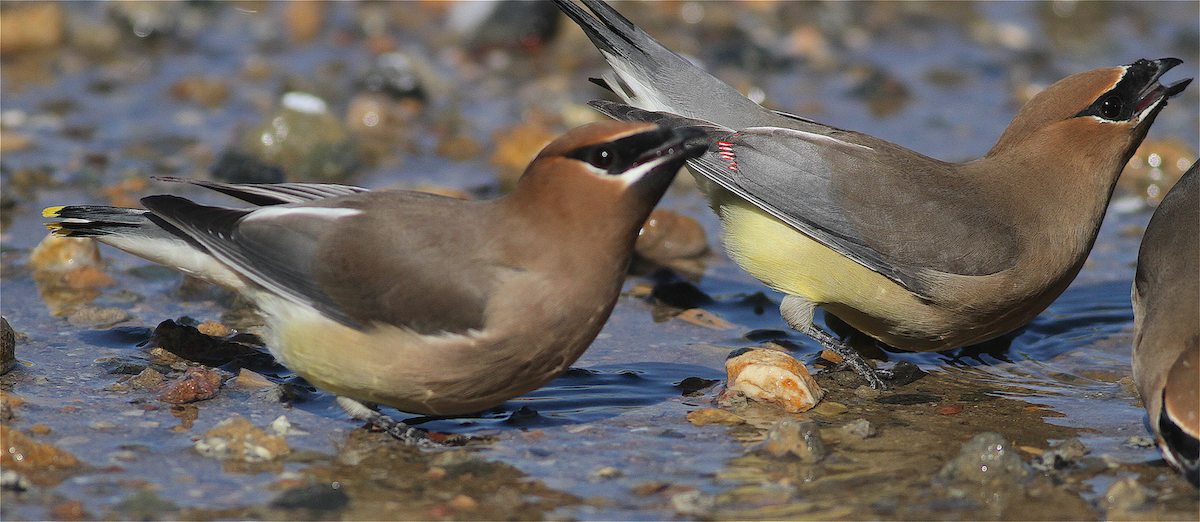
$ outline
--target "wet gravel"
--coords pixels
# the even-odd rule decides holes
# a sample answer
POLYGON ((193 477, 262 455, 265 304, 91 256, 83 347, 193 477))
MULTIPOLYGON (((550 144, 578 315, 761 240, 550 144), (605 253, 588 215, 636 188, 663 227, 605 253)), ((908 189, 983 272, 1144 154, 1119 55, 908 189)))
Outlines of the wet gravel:
MULTIPOLYGON (((55 264, 61 250, 34 251, 45 236, 40 211, 45 206, 85 203, 134 205, 140 196, 170 190, 207 202, 229 204, 221 196, 149 179, 163 175, 244 181, 337 180, 362 186, 422 189, 477 199, 502 193, 542 144, 570 127, 600 118, 583 104, 605 94, 585 81, 607 67, 580 31, 533 3, 492 14, 489 3, 177 3, 3 3, 0 33, 0 197, 0 307, 5 323, 1 391, 0 517, 6 520, 159 519, 1128 519, 1195 520, 1200 494, 1166 465, 1148 435, 1128 366, 1132 327, 1129 292, 1138 241, 1151 207, 1200 147, 1199 90, 1189 89, 1162 112, 1123 180, 1091 257, 1075 284, 1031 325, 993 343, 939 354, 896 354, 854 341, 904 378, 882 393, 849 372, 822 372, 817 343, 789 331, 777 312, 779 297, 733 265, 719 248, 719 224, 684 174, 664 201, 612 318, 578 366, 547 387, 473 417, 412 419, 433 432, 474 435, 478 441, 461 448, 418 451, 351 421, 324 395, 267 359, 251 335, 260 320, 234 295, 108 248, 65 256, 85 266, 55 264), (790 414, 775 405, 721 399, 728 353, 769 343, 807 364, 826 397, 812 410, 790 414)), ((982 155, 1030 93, 1070 73, 1148 58, 1177 56, 1187 61, 1170 79, 1197 77, 1200 40, 1196 3, 756 3, 618 3, 627 17, 766 105, 877 136, 953 162, 982 155)))

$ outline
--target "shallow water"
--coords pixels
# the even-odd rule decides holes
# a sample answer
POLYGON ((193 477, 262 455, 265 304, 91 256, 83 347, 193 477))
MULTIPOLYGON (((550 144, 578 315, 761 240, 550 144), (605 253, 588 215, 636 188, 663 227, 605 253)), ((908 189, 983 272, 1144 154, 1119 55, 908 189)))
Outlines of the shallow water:
MULTIPOLYGON (((163 33, 137 38, 109 3, 64 4, 67 33, 117 31, 117 44, 87 44, 82 36, 40 54, 4 57, 2 108, 5 129, 32 138, 34 147, 3 153, 4 195, 17 203, 3 237, 2 314, 23 336, 16 356, 26 364, 0 378, 3 390, 24 400, 5 425, 24 431, 75 455, 87 466, 56 483, 4 494, 3 519, 71 518, 62 508, 77 500, 88 517, 139 518, 130 501, 146 490, 184 510, 147 508, 148 518, 292 518, 302 515, 266 506, 288 486, 341 481, 352 500, 342 513, 313 510, 315 518, 581 518, 585 519, 742 518, 1195 518, 1197 494, 1167 467, 1156 449, 1127 443, 1135 436, 1149 436, 1130 374, 1132 323, 1129 294, 1138 240, 1151 211, 1122 189, 1116 194, 1123 211, 1110 210, 1085 269, 1063 296, 1025 328, 982 346, 929 354, 878 352, 885 365, 910 361, 931 375, 890 393, 931 395, 933 403, 887 405, 855 394, 856 382, 827 374, 818 379, 845 413, 805 415, 819 423, 835 457, 817 466, 772 462, 745 453, 779 412, 749 412, 749 427, 693 426, 685 414, 712 405, 716 387, 686 397, 679 383, 690 377, 723 380, 726 354, 773 338, 791 342, 796 357, 813 364, 818 344, 787 329, 776 308, 781 297, 742 272, 719 251, 719 223, 685 178, 660 205, 694 217, 704 225, 713 251, 695 285, 716 301, 703 307, 737 326, 715 331, 675 319, 660 322, 661 305, 623 296, 601 335, 570 372, 546 387, 472 418, 414 420, 433 430, 493 437, 460 454, 487 464, 458 476, 460 452, 418 452, 361 429, 320 392, 282 403, 273 392, 227 384, 216 397, 180 410, 158 401, 150 391, 112 388, 123 375, 109 373, 98 358, 141 358, 145 330, 88 329, 51 316, 26 265, 29 250, 44 237, 42 206, 108 201, 101 188, 150 175, 208 176, 211 163, 246 130, 267 118, 280 93, 296 88, 316 92, 343 116, 370 64, 372 46, 393 45, 426 63, 428 98, 420 115, 393 130, 404 135, 375 165, 367 162, 346 182, 370 187, 435 185, 489 194, 497 190, 490 149, 524 119, 541 118, 557 134, 589 113, 580 104, 603 94, 584 80, 606 71, 598 53, 563 19, 558 37, 537 50, 474 49, 445 26, 444 4, 334 4, 310 44, 296 41, 281 4, 149 4, 163 33), (931 478, 965 441, 983 431, 997 431, 1017 445, 1040 450, 1076 436, 1092 451, 1085 466, 1055 478, 1022 510, 1001 503, 947 499, 931 478), (267 465, 237 466, 191 451, 194 439, 235 413, 261 427, 283 414, 301 431, 287 439, 297 456, 267 465), (230 94, 211 108, 171 96, 174 82, 197 73, 224 79, 230 94), (1134 510, 1118 511, 1100 498, 1111 484, 1133 476, 1153 495, 1134 510), (484 152, 456 161, 432 152, 446 135, 456 131, 481 144, 484 152), (868 418, 879 434, 863 442, 838 437, 837 427, 858 418, 868 418), (250 62, 268 64, 264 80, 249 74, 250 62), (956 415, 937 413, 940 406, 964 406, 956 415), (26 181, 42 170, 49 180, 26 181)), ((711 3, 620 5, 621 11, 674 48, 694 56, 733 84, 760 88, 768 105, 891 140, 942 160, 963 160, 985 153, 1014 112, 1021 93, 1077 71, 1172 55, 1188 61, 1166 79, 1197 77, 1196 3, 1001 3, 728 5, 711 3), (812 23, 825 53, 787 54, 788 33, 812 23), (881 71, 908 94, 874 94, 855 68, 881 71), (697 24, 677 22, 700 10, 697 24)), ((220 319, 233 302, 219 290, 185 290, 182 276, 105 247, 106 273, 117 281, 94 301, 133 314, 122 326, 153 327, 166 318, 220 319)), ((1150 130, 1150 139, 1176 138, 1196 153, 1198 92, 1195 86, 1171 102, 1150 130)), ((128 190, 134 197, 180 187, 154 184, 128 190)), ((220 196, 183 188, 188 197, 227 204, 220 196)), ((651 278, 631 275, 626 290, 651 278)))

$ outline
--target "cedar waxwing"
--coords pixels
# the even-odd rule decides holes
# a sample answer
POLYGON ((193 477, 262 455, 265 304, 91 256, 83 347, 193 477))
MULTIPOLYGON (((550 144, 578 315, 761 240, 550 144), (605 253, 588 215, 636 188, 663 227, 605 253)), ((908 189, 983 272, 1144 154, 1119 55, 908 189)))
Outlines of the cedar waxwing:
POLYGON ((406 413, 452 415, 477 412, 538 388, 560 375, 583 353, 604 325, 619 295, 640 228, 686 159, 704 152, 704 146, 686 146, 683 141, 701 134, 692 128, 671 129, 642 122, 603 122, 574 129, 546 146, 528 167, 512 193, 493 200, 469 201, 423 193, 319 184, 240 185, 189 181, 259 206, 248 209, 205 206, 168 194, 142 198, 146 210, 93 206, 53 207, 43 213, 58 220, 46 225, 60 236, 91 237, 125 251, 216 283, 250 298, 264 314, 267 346, 280 362, 316 386, 334 394, 352 416, 381 426, 409 443, 422 441, 418 431, 366 407, 363 403, 388 405, 406 413))
POLYGON ((1135 382, 1147 411, 1150 425, 1167 461, 1182 471, 1194 485, 1200 486, 1200 346, 1200 180, 1194 163, 1163 199, 1148 224, 1140 247, 1132 297, 1135 327, 1132 361, 1135 382))
POLYGON ((568 0, 554 2, 582 28, 616 72, 600 82, 636 108, 609 102, 593 102, 593 106, 616 119, 653 121, 667 125, 706 125, 711 149, 706 155, 688 161, 723 225, 726 251, 741 267, 772 288, 786 294, 779 308, 789 325, 843 356, 876 389, 884 384, 856 352, 812 322, 817 306, 888 345, 907 351, 940 351, 987 341, 1025 325, 1062 293, 1080 270, 1095 239, 1118 175, 1169 98, 1181 92, 1191 79, 1164 86, 1157 80, 1180 60, 1170 58, 1090 71, 1062 79, 1024 105, 986 157, 965 163, 945 163, 868 135, 826 126, 798 116, 767 110, 671 51, 600 0, 583 0, 595 16, 568 0))

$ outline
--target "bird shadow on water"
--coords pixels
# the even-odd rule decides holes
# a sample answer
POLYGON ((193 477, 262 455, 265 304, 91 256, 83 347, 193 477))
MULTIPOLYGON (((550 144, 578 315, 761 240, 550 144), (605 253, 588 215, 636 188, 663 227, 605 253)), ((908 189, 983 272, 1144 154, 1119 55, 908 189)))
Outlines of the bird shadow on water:
POLYGON ((589 368, 572 368, 550 383, 532 392, 475 415, 451 417, 420 417, 405 419, 407 423, 435 431, 462 432, 525 430, 602 421, 629 411, 680 397, 714 385, 724 374, 709 367, 684 364, 652 362, 640 362, 620 365, 600 365, 589 368))

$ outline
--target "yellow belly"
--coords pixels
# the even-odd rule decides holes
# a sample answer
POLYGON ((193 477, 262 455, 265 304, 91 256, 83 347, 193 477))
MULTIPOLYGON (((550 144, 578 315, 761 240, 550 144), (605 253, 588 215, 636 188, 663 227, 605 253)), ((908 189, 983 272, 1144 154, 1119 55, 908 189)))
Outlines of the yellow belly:
POLYGON ((724 226, 724 243, 729 256, 749 273, 775 290, 805 298, 839 317, 855 328, 897 348, 912 350, 942 349, 943 334, 923 331, 934 322, 928 315, 934 311, 902 286, 821 244, 750 203, 724 190, 717 190, 710 196, 724 226))

